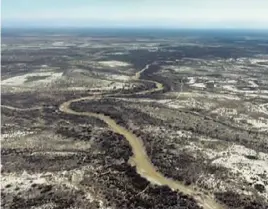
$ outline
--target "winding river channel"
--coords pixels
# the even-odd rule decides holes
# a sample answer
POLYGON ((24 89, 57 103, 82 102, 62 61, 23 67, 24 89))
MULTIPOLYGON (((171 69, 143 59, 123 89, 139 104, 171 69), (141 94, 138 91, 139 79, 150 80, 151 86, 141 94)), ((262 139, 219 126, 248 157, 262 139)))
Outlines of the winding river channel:
MULTIPOLYGON (((169 187, 170 189, 178 191, 191 196, 196 200, 199 205, 206 209, 224 209, 225 207, 218 203, 209 195, 204 194, 201 190, 194 189, 192 186, 186 186, 181 182, 166 177, 158 171, 153 165, 146 152, 142 139, 138 137, 130 131, 116 123, 116 121, 106 115, 92 112, 78 112, 71 109, 71 104, 76 102, 95 99, 100 99, 104 97, 117 96, 118 94, 109 95, 105 95, 97 94, 98 95, 83 97, 79 98, 70 100, 60 105, 59 110, 65 113, 79 116, 94 117, 99 119, 106 123, 112 131, 119 134, 124 136, 129 143, 133 151, 133 155, 130 160, 131 164, 136 167, 136 171, 143 177, 147 179, 150 183, 158 185, 164 185, 169 187)), ((165 88, 161 83, 151 80, 147 80, 141 79, 141 74, 148 69, 151 65, 145 65, 147 66, 135 74, 131 79, 137 81, 141 81, 153 83, 155 87, 151 89, 138 92, 131 95, 137 94, 143 94, 156 92, 160 92, 165 88)), ((22 111, 28 111, 33 110, 40 109, 40 107, 27 108, 23 109, 9 106, 1 105, 1 107, 13 110, 22 111)), ((131 94, 120 94, 120 96, 127 95, 131 94)))
MULTIPOLYGON (((195 190, 192 186, 186 186, 182 183, 166 177, 158 171, 153 165, 147 154, 142 140, 130 131, 116 123, 116 121, 109 117, 103 114, 99 114, 92 112, 77 112, 71 109, 70 107, 72 103, 81 101, 94 99, 101 98, 106 96, 96 95, 98 96, 92 96, 84 97, 67 101, 60 105, 60 111, 65 113, 70 114, 81 116, 94 117, 99 119, 106 123, 112 131, 119 134, 124 136, 129 143, 131 147, 133 152, 133 156, 130 160, 133 165, 136 166, 136 169, 139 174, 153 184, 160 185, 164 185, 168 186, 171 190, 177 190, 185 194, 190 195, 199 203, 199 205, 206 209, 217 209, 224 208, 223 206, 216 202, 213 198, 208 195, 206 195, 200 191, 195 190)), ((137 94, 143 94, 162 91, 165 87, 160 83, 155 81, 149 80, 145 80, 141 79, 141 74, 148 69, 151 65, 145 65, 147 66, 134 75, 132 79, 137 81, 138 80, 152 83, 156 84, 154 88, 136 93, 137 94)))

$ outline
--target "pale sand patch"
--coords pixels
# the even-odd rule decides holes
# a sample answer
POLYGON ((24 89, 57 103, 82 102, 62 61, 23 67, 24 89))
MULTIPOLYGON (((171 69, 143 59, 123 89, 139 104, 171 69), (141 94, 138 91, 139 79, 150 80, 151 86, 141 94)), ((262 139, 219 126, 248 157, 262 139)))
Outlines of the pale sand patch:
POLYGON ((185 108, 185 105, 183 105, 177 104, 177 103, 176 99, 175 101, 171 99, 159 99, 161 100, 153 99, 147 99, 141 98, 143 99, 137 98, 133 99, 129 98, 120 98, 120 101, 134 102, 145 103, 157 103, 165 105, 170 108, 176 109, 185 108))
POLYGON ((8 185, 12 185, 7 189, 5 189, 5 192, 9 193, 13 193, 14 189, 17 187, 21 188, 20 189, 20 191, 26 191, 30 189, 32 184, 47 184, 47 181, 45 177, 41 174, 33 174, 31 175, 24 171, 22 174, 11 174, 13 173, 6 174, 2 174, 1 177, 1 187, 2 189, 6 187, 8 185))
POLYGON ((238 114, 238 113, 236 109, 228 108, 221 107, 223 108, 218 108, 212 111, 211 112, 211 113, 215 113, 222 116, 230 116, 228 117, 233 116, 238 114))
POLYGON ((237 80, 228 80, 226 81, 225 82, 225 83, 232 84, 236 84, 237 82, 237 80))
POLYGON ((65 43, 61 41, 56 41, 58 42, 54 42, 53 41, 52 46, 63 46, 65 43))
POLYGON ((196 68, 186 66, 182 66, 180 67, 175 65, 173 66, 163 66, 163 68, 167 68, 172 70, 176 72, 185 72, 194 71, 195 69, 196 68))
POLYGON ((86 87, 81 87, 75 86, 77 87, 68 87, 65 89, 63 90, 70 91, 85 91, 90 89, 86 87))
POLYGON ((126 62, 124 62, 113 60, 110 61, 99 61, 98 63, 105 66, 114 67, 126 67, 132 65, 126 62))
POLYGON ((223 152, 219 152, 216 154, 217 158, 212 163, 228 168, 230 171, 239 176, 249 183, 260 183, 265 185, 266 191, 262 195, 268 200, 268 186, 266 182, 268 171, 268 153, 258 152, 258 154, 255 150, 249 149, 240 145, 231 145, 227 150, 223 152), (256 156, 257 159, 250 159, 245 156, 256 156))
POLYGON ((29 135, 34 133, 35 132, 27 131, 18 131, 20 130, 16 131, 12 133, 1 134, 1 141, 4 140, 9 139, 7 138, 19 137, 17 138, 29 135))
POLYGON ((228 100, 241 100, 238 96, 229 94, 223 94, 211 93, 201 92, 203 93, 193 92, 169 92, 165 94, 168 95, 173 96, 177 96, 179 100, 180 95, 182 97, 197 97, 213 99, 228 100))
POLYGON ((64 152, 58 151, 54 151, 48 152, 49 151, 45 152, 34 152, 30 154, 33 156, 63 156, 76 155, 77 153, 78 152, 74 152, 62 151, 64 152))
POLYGON ((207 102, 197 99, 199 98, 194 98, 190 97, 190 98, 182 100, 179 99, 179 98, 172 103, 170 104, 175 104, 179 106, 183 106, 183 107, 188 109, 189 108, 196 108, 200 109, 209 110, 212 108, 214 108, 216 104, 215 104, 211 102, 207 102))
POLYGON ((71 139, 67 138, 63 138, 60 136, 52 134, 48 132, 44 131, 45 132, 35 134, 21 135, 17 136, 9 137, 1 141, 1 145, 6 148, 19 149, 25 148, 26 147, 30 149, 34 149, 36 148, 46 150, 55 150, 53 151, 59 150, 57 151, 72 149, 86 150, 90 148, 91 148, 91 143, 87 141, 75 141, 71 139))
POLYGON ((178 109, 186 108, 185 107, 185 106, 173 103, 170 103, 166 104, 169 108, 178 109))
POLYGON ((268 99, 268 95, 262 95, 259 93, 247 93, 243 96, 257 98, 268 99))
POLYGON ((253 118, 246 114, 240 113, 235 117, 233 118, 235 122, 239 123, 247 128, 255 128, 259 130, 257 131, 263 132, 268 131, 268 119, 263 117, 258 117, 257 119, 253 118))
POLYGON ((219 139, 207 137, 208 136, 200 136, 199 139, 201 141, 215 142, 219 141, 219 139))
POLYGON ((248 60, 252 63, 250 64, 258 64, 260 62, 267 62, 268 60, 263 58, 264 59, 251 58, 248 60))
POLYGON ((230 85, 224 85, 221 87, 225 90, 230 91, 236 93, 252 94, 268 94, 268 90, 240 90, 235 87, 236 86, 230 85))
POLYGON ((131 79, 131 77, 130 76, 122 75, 118 75, 112 74, 114 75, 107 75, 107 78, 118 80, 127 81, 131 79))
POLYGON ((192 136, 192 132, 183 130, 178 130, 177 132, 176 130, 176 134, 180 137, 184 137, 189 138, 192 136))
POLYGON ((202 83, 195 83, 190 85, 191 87, 202 88, 206 88, 206 84, 202 83))
POLYGON ((192 77, 188 77, 188 81, 187 84, 194 84, 196 82, 196 78, 192 77))
MULTIPOLYGON (((6 194, 7 193, 12 195, 14 192, 18 192, 14 189, 18 187, 20 188, 19 192, 26 192, 30 189, 32 184, 43 185, 43 184, 48 185, 64 185, 71 189, 73 189, 78 190, 80 182, 84 179, 84 171, 88 169, 92 169, 92 167, 91 167, 85 166, 87 167, 82 167, 81 170, 74 169, 74 170, 51 173, 51 172, 33 174, 29 174, 25 171, 21 174, 14 173, 4 174, 1 175, 1 189, 4 189, 6 194), (4 188, 8 185, 10 185, 9 188, 4 188)), ((99 203, 100 207, 100 208, 104 208, 103 205, 103 201, 91 193, 87 192, 85 197, 91 202, 95 200, 99 203)))
MULTIPOLYGON (((57 204, 50 202, 51 203, 46 203, 39 206, 31 206, 30 209, 52 209, 57 207, 57 204)), ((74 207, 73 209, 75 209, 74 207)))
POLYGON ((124 83, 114 82, 110 84, 108 85, 110 86, 99 87, 91 88, 88 90, 95 91, 105 91, 119 89, 128 89, 132 88, 132 85, 127 85, 124 83))
POLYGON ((221 94, 207 93, 209 94, 205 94, 207 98, 211 98, 213 99, 215 98, 221 100, 241 100, 238 96, 229 94, 221 94))
POLYGON ((267 115, 268 115, 268 103, 264 103, 266 104, 262 104, 257 107, 259 107, 258 111, 263 113, 267 115))
POLYGON ((251 81, 253 80, 249 81, 248 82, 250 87, 256 88, 259 87, 255 82, 256 81, 251 81))
POLYGON ((231 85, 226 85, 222 86, 223 89, 234 92, 237 92, 238 90, 235 86, 231 85))
MULTIPOLYGON (((208 109, 212 108, 216 105, 215 104, 210 102, 206 102, 198 101, 199 100, 187 95, 191 95, 191 93, 187 93, 183 92, 184 93, 178 94, 177 99, 162 99, 158 100, 154 99, 137 99, 139 98, 133 99, 120 98, 120 100, 122 100, 132 102, 139 102, 150 103, 152 102, 162 104, 170 108, 177 109, 193 107, 193 108, 208 109), (179 97, 179 96, 188 97, 190 98, 186 99, 181 100, 179 97)), ((198 94, 193 94, 196 95, 198 94)), ((173 95, 174 97, 174 94, 173 95)), ((201 97, 201 94, 200 95, 201 97)))
POLYGON ((247 119, 247 123, 251 124, 253 127, 258 128, 262 130, 268 130, 268 119, 261 117, 257 118, 259 119, 247 119))
POLYGON ((34 81, 29 82, 29 84, 34 83, 49 83, 61 77, 63 73, 47 72, 37 72, 35 73, 28 73, 23 75, 17 76, 12 77, 4 80, 2 81, 1 82, 2 85, 13 86, 19 86, 24 85, 27 80, 29 77, 42 76, 47 76, 46 78, 34 81))

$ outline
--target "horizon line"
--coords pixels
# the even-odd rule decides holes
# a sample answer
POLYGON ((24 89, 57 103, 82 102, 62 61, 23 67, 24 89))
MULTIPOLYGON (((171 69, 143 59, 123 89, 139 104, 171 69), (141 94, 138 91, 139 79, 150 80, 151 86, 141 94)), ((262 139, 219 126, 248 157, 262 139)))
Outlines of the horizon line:
POLYGON ((134 29, 153 30, 237 30, 256 31, 268 31, 268 28, 263 28, 243 27, 178 27, 172 27, 152 26, 99 26, 101 27, 93 26, 73 26, 75 25, 69 26, 60 25, 44 26, 35 25, 27 26, 29 25, 19 26, 12 26, 8 25, 4 26, 2 25, 1 29, 51 29, 134 29))

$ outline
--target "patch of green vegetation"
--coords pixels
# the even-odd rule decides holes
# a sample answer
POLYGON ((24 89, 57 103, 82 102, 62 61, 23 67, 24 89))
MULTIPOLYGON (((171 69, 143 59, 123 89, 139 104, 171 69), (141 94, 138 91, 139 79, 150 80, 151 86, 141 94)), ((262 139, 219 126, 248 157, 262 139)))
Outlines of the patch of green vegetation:
POLYGON ((47 78, 51 76, 28 76, 26 81, 24 82, 26 83, 35 81, 40 80, 46 79, 47 78))

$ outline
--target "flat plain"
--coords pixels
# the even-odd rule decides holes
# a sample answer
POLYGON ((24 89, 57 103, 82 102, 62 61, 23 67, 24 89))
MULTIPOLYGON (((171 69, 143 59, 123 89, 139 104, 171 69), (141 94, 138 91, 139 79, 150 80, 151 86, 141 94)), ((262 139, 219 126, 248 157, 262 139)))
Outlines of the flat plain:
POLYGON ((268 207, 268 35, 262 32, 251 33, 246 31, 137 31, 120 30, 116 31, 37 31, 11 31, 4 33, 2 38, 1 111, 1 178, 2 208, 52 209, 57 208, 81 209, 88 208, 153 208, 213 208, 264 209, 268 207))

